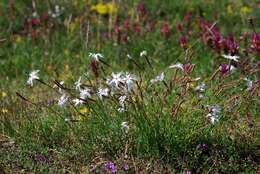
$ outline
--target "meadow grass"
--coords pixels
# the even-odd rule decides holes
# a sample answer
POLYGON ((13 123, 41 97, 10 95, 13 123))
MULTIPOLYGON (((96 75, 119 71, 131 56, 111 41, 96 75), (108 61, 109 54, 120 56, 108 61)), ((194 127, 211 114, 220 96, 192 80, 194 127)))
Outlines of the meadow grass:
POLYGON ((260 49, 259 6, 258 1, 235 1, 187 0, 107 1, 102 3, 89 0, 61 1, 35 1, 27 0, 14 2, 6 0, 0 2, 1 10, 0 27, 0 93, 0 173, 7 173, 221 173, 259 173, 259 116, 260 108, 259 53, 260 49), (33 85, 27 84, 29 75, 33 70, 39 70, 37 77, 33 79, 33 85), (224 59, 226 55, 239 57, 239 61, 224 59), (102 88, 110 91, 101 96, 97 93, 102 88), (77 90, 74 83, 81 77, 80 84, 77 90), (60 12, 55 11, 57 4, 60 12), (75 104, 76 98, 81 104, 75 104), (109 7, 109 1, 114 3, 109 7))

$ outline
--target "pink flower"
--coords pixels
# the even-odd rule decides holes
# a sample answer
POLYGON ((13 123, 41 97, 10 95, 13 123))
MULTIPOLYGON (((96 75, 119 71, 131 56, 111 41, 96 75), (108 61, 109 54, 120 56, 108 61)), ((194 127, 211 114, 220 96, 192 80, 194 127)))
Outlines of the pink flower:
POLYGON ((232 65, 226 64, 222 64, 219 68, 219 69, 221 73, 221 75, 225 75, 229 73, 230 72, 234 71, 235 69, 236 68, 232 65))
POLYGON ((183 37, 182 35, 179 41, 181 47, 183 48, 187 48, 188 46, 188 37, 184 35, 183 37))
POLYGON ((228 36, 225 40, 224 38, 224 44, 223 42, 224 46, 224 51, 225 51, 231 54, 232 55, 237 54, 239 49, 239 43, 236 41, 234 36, 232 35, 228 36))
POLYGON ((252 50, 257 51, 255 52, 260 52, 260 33, 253 33, 252 37, 251 46, 252 50))
POLYGON ((171 33, 169 24, 165 22, 162 26, 160 32, 161 30, 161 35, 165 37, 169 37, 171 33))

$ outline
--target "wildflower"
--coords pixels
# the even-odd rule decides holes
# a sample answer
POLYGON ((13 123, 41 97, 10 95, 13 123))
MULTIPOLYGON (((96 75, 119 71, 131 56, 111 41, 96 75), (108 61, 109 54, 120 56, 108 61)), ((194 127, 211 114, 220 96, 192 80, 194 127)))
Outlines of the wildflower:
POLYGON ((235 39, 236 38, 232 35, 230 35, 230 36, 223 40, 224 49, 225 51, 231 53, 229 54, 233 55, 237 53, 238 53, 239 47, 239 45, 235 39))
POLYGON ((35 17, 39 17, 38 16, 37 12, 33 12, 32 15, 32 17, 37 18, 35 17))
POLYGON ((154 78, 155 79, 150 80, 150 81, 153 85, 154 83, 163 81, 165 76, 163 71, 162 73, 154 78))
POLYGON ((203 151, 207 151, 208 149, 208 145, 204 143, 200 143, 197 147, 199 149, 203 151))
POLYGON ((219 120, 219 114, 221 110, 221 107, 218 105, 213 105, 209 106, 208 104, 207 108, 208 106, 209 112, 206 117, 209 118, 211 123, 213 124, 219 120))
POLYGON ((128 54, 127 53, 127 58, 130 59, 132 59, 132 56, 128 54))
POLYGON ((29 75, 29 79, 27 80, 27 84, 30 84, 28 85, 33 86, 33 81, 39 79, 38 72, 39 74, 39 70, 36 70, 32 71, 29 75))
POLYGON ((183 64, 182 64, 178 62, 177 63, 169 66, 169 68, 173 68, 182 69, 180 70, 184 71, 183 64))
POLYGON ((84 103, 84 101, 77 98, 76 98, 71 101, 75 104, 73 105, 76 106, 80 105, 84 103))
POLYGON ((253 33, 252 37, 251 48, 253 50, 257 52, 260 52, 260 33, 253 33))
POLYGON ((124 171, 128 171, 129 169, 129 168, 128 164, 124 163, 122 167, 124 171))
POLYGON ((232 65, 224 64, 222 64, 219 68, 220 71, 222 75, 224 75, 228 73, 228 72, 232 72, 231 73, 235 71, 236 68, 232 65))
POLYGON ((8 109, 4 108, 0 111, 4 114, 8 113, 8 109))
POLYGON ((83 108, 78 111, 82 114, 87 114, 91 112, 92 112, 92 110, 86 107, 83 108))
POLYGON ((136 76, 128 73, 126 73, 122 80, 123 80, 126 85, 126 87, 127 91, 131 91, 134 85, 134 81, 135 81, 138 79, 135 77, 136 76))
POLYGON ((118 11, 118 8, 115 3, 106 3, 106 4, 101 2, 101 3, 96 4, 98 5, 93 5, 91 8, 91 10, 95 11, 99 14, 101 15, 105 15, 115 13, 118 11))
POLYGON ((75 89, 80 91, 81 89, 81 85, 82 85, 81 81, 81 77, 79 77, 79 79, 74 83, 75 85, 75 89))
POLYGON ((119 104, 120 106, 118 110, 120 112, 125 112, 125 101, 127 97, 126 96, 125 94, 124 96, 120 96, 119 99, 119 104))
POLYGON ((196 86, 194 90, 199 92, 203 92, 207 89, 207 85, 204 83, 200 84, 202 85, 198 85, 197 88, 196 86))
POLYGON ((111 2, 106 4, 108 9, 108 13, 111 14, 117 13, 118 9, 117 5, 114 3, 111 2))
POLYGON ((126 133, 128 133, 129 127, 128 122, 122 122, 121 124, 121 128, 125 130, 126 133))
POLYGON ((65 94, 64 94, 59 98, 58 103, 59 106, 64 106, 67 101, 68 101, 69 97, 65 94))
POLYGON ((147 51, 146 50, 142 50, 144 51, 140 52, 140 57, 147 56, 147 51))
POLYGON ((134 32, 139 34, 140 32, 141 34, 141 28, 140 23, 135 23, 134 22, 133 27, 134 32))
POLYGON ((124 26, 126 30, 129 30, 130 28, 130 19, 126 19, 124 22, 124 26))
POLYGON ((98 77, 99 72, 98 74, 99 64, 99 60, 97 56, 96 58, 94 58, 92 59, 90 64, 92 72, 93 72, 96 77, 98 77))
POLYGON ((112 173, 116 173, 117 171, 116 165, 112 162, 110 160, 108 163, 107 161, 104 165, 106 169, 111 170, 112 173))
POLYGON ((253 86, 253 81, 246 78, 243 79, 247 82, 246 86, 247 84, 247 89, 245 90, 249 91, 252 90, 253 86))
POLYGON ((191 72, 193 69, 195 65, 196 64, 187 63, 183 65, 184 72, 187 73, 191 72))
POLYGON ((223 57, 230 60, 234 60, 234 61, 238 62, 238 59, 241 57, 234 55, 233 56, 229 54, 230 55, 222 55, 223 57))
POLYGON ((181 38, 179 40, 180 46, 183 48, 187 48, 188 44, 188 37, 186 36, 181 36, 181 38))
POLYGON ((112 79, 107 79, 106 83, 112 87, 113 88, 119 88, 119 84, 123 82, 122 76, 122 72, 116 73, 112 72, 112 79))
POLYGON ((138 4, 137 9, 137 11, 141 13, 142 15, 146 15, 147 13, 146 7, 144 2, 142 1, 138 4))
POLYGON ((38 18, 33 18, 35 19, 31 19, 31 22, 32 26, 36 26, 40 24, 40 19, 38 18))
POLYGON ((97 94, 101 100, 103 97, 103 96, 107 97, 108 96, 109 90, 108 88, 104 88, 103 90, 103 88, 99 88, 97 94))
POLYGON ((89 53, 89 57, 90 57, 96 60, 97 61, 99 61, 99 58, 103 58, 103 55, 100 53, 89 53))
POLYGON ((91 10, 94 10, 101 15, 106 15, 108 13, 108 9, 106 5, 107 4, 102 3, 98 3, 97 5, 91 7, 91 10))
POLYGON ((83 99, 90 98, 91 96, 90 91, 92 91, 88 88, 83 88, 85 89, 81 89, 80 92, 80 98, 83 99))
POLYGON ((169 24, 165 22, 162 26, 161 29, 161 35, 165 37, 169 37, 171 33, 169 24))
POLYGON ((251 8, 247 6, 243 6, 242 8, 241 6, 240 12, 243 14, 251 13, 252 12, 252 8, 251 8))
POLYGON ((2 92, 2 98, 6 97, 7 95, 7 93, 6 92, 2 92))

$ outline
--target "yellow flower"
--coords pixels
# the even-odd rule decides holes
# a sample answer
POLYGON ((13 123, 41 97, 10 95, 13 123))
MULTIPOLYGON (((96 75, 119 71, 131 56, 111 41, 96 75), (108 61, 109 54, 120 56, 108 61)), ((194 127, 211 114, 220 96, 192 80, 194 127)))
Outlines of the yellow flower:
POLYGON ((107 3, 108 12, 111 14, 113 13, 117 13, 118 8, 117 7, 115 3, 107 3))
POLYGON ((251 13, 252 12, 252 8, 251 8, 247 6, 243 6, 242 8, 241 6, 240 12, 243 14, 251 13))
POLYGON ((82 114, 87 114, 92 112, 92 109, 90 109, 86 107, 83 108, 78 111, 82 114))
POLYGON ((0 111, 2 111, 2 113, 5 113, 3 114, 8 113, 8 110, 5 108, 4 108, 0 111))
POLYGON ((6 92, 2 92, 2 96, 3 98, 7 96, 7 93, 6 92))
POLYGON ((233 9, 231 4, 230 3, 227 7, 227 13, 229 14, 233 14, 233 9))
POLYGON ((93 5, 91 8, 91 10, 95 11, 101 15, 103 15, 115 13, 117 12, 118 8, 115 3, 109 2, 111 3, 105 3, 107 4, 101 3, 96 4, 98 5, 93 5))
POLYGON ((102 3, 98 3, 98 4, 91 7, 91 10, 93 10, 102 15, 104 15, 108 13, 108 8, 106 4, 102 3))
POLYGON ((17 44, 22 42, 22 37, 18 35, 15 36, 15 41, 17 44))

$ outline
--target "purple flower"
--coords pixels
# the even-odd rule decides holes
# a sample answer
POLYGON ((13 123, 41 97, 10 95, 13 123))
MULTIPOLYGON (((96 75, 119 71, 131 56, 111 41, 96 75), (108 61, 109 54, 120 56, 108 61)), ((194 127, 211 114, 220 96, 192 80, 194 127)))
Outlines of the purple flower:
POLYGON ((198 145, 198 149, 202 150, 203 151, 207 151, 208 149, 208 145, 204 143, 202 143, 198 145))
POLYGON ((234 55, 238 53, 239 47, 239 43, 236 41, 234 36, 232 35, 228 36, 224 41, 224 50, 232 55, 234 55))
POLYGON ((260 52, 260 33, 254 33, 252 36, 252 41, 251 46, 252 50, 257 51, 255 52, 260 52))
POLYGON ((112 173, 116 173, 117 171, 116 165, 112 162, 110 160, 108 163, 107 161, 104 165, 106 169, 111 170, 112 173))
POLYGON ((189 170, 184 173, 186 174, 192 174, 192 171, 189 170))
POLYGON ((233 65, 225 64, 221 64, 221 67, 220 65, 219 69, 222 75, 224 75, 235 70, 235 67, 233 65))
POLYGON ((128 171, 129 169, 128 163, 127 165, 125 162, 125 165, 124 163, 122 167, 124 171, 128 171))

